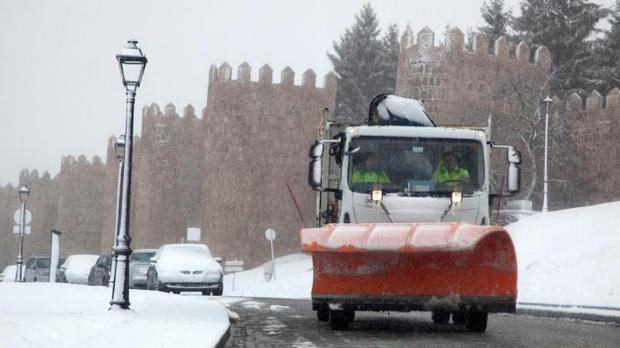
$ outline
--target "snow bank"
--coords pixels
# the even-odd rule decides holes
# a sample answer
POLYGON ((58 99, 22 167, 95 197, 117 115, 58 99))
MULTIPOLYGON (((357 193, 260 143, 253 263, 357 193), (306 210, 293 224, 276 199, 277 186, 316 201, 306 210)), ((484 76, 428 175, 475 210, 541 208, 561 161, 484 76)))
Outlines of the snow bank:
POLYGON ((506 227, 512 238, 517 251, 518 271, 518 299, 519 303, 557 304, 577 306, 614 307, 620 309, 620 258, 620 202, 605 204, 559 211, 528 217, 506 227))
POLYGON ((229 328, 228 312, 223 306, 204 297, 194 297, 173 295, 152 291, 130 290, 131 310, 108 311, 112 289, 107 288, 55 283, 0 283, 0 347, 18 348, 23 347, 111 347, 116 346, 139 347, 214 347, 229 328))
MULTIPOLYGON (((573 313, 585 313, 620 317, 620 202, 612 203, 535 215, 505 227, 511 235, 515 245, 519 270, 518 281, 518 300, 520 308, 536 308, 573 313)), ((232 289, 233 274, 226 275, 224 294, 234 296, 288 298, 310 298, 313 277, 311 256, 303 254, 295 254, 276 259, 276 269, 277 281, 265 282, 263 275, 264 270, 263 266, 235 274, 235 290, 232 289)))
POLYGON ((310 299, 311 294, 312 280, 313 276, 312 267, 312 263, 310 255, 300 254, 293 254, 275 259, 276 271, 276 281, 266 282, 264 278, 264 265, 247 271, 236 273, 234 281, 234 291, 233 288, 233 274, 226 274, 224 280, 224 296, 231 296, 265 297, 276 298, 293 298, 297 299, 304 298, 310 299))

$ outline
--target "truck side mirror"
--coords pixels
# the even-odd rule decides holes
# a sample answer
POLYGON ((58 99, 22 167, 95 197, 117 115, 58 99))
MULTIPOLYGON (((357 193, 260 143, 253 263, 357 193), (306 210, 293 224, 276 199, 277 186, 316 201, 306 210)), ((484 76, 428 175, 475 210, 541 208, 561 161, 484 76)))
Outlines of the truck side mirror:
POLYGON ((509 163, 507 176, 508 186, 508 192, 513 193, 518 193, 520 190, 520 169, 518 165, 521 163, 521 156, 520 152, 511 146, 507 152, 507 159, 509 163))
POLYGON ((323 145, 318 139, 310 149, 309 155, 310 159, 308 175, 308 183, 311 188, 316 191, 322 191, 322 165, 323 145))

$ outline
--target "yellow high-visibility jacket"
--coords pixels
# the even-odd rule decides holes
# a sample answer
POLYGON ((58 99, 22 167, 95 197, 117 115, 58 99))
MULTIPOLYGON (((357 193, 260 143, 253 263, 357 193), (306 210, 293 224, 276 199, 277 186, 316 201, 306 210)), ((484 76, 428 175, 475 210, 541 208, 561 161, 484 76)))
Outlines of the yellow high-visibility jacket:
POLYGON ((351 183, 391 183, 388 177, 383 171, 378 171, 356 170, 353 174, 351 178, 351 183))
POLYGON ((435 171, 433 175, 433 179, 434 179, 436 183, 440 184, 445 183, 454 183, 465 180, 470 178, 468 171, 465 169, 457 166, 453 171, 449 171, 442 161, 435 171))

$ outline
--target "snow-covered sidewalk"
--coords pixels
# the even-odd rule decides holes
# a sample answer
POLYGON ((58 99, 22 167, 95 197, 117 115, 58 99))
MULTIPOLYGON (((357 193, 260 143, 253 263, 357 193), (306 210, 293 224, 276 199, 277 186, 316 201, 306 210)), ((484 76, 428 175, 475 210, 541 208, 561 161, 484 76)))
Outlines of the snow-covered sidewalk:
POLYGON ((506 227, 512 238, 517 252, 518 272, 518 297, 519 307, 527 309, 541 309, 574 313, 584 313, 608 316, 620 317, 620 218, 620 202, 610 203, 553 212, 528 217, 506 227))
POLYGON ((77 347, 111 347, 115 346, 140 347, 214 347, 229 330, 229 313, 223 306, 207 297, 174 295, 153 291, 131 290, 130 294, 131 310, 108 310, 111 293, 110 288, 67 284, 33 283, 0 283, 0 347, 18 348, 23 347, 77 347))

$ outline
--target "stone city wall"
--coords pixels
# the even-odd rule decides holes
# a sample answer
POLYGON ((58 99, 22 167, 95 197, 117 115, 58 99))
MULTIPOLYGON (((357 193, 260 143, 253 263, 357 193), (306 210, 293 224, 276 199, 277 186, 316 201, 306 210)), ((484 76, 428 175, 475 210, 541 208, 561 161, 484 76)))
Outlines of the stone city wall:
POLYGON ((214 66, 210 69, 207 107, 204 120, 206 168, 204 173, 202 225, 206 235, 206 241, 212 248, 213 252, 224 257, 239 257, 251 265, 269 260, 268 245, 263 232, 268 228, 273 228, 277 234, 275 248, 278 255, 299 252, 298 232, 301 226, 299 216, 287 187, 289 185, 299 205, 306 226, 311 226, 314 214, 315 193, 307 186, 308 151, 316 136, 321 121, 324 108, 334 109, 336 81, 334 73, 326 74, 323 88, 316 87, 316 75, 311 69, 303 72, 300 86, 294 84, 294 71, 288 67, 281 71, 281 83, 273 83, 273 70, 267 64, 260 68, 258 81, 251 81, 251 67, 245 62, 238 67, 238 79, 231 80, 231 67, 224 62, 218 69, 214 66))

